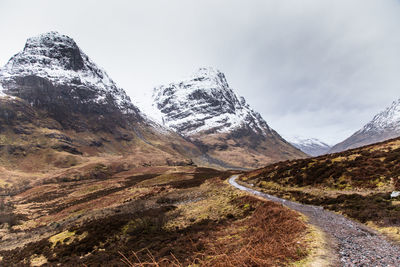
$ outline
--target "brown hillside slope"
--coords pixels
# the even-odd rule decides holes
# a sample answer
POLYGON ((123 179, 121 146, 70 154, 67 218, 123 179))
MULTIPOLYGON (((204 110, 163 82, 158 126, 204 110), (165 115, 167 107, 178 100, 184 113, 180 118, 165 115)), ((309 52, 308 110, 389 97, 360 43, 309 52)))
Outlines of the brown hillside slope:
POLYGON ((79 118, 75 122, 85 125, 86 129, 67 128, 61 125, 59 121, 50 116, 45 110, 32 107, 26 101, 19 98, 0 97, 0 164, 9 169, 18 169, 25 172, 47 171, 61 168, 62 169, 79 165, 90 160, 91 157, 120 156, 136 155, 136 159, 132 163, 139 165, 143 164, 152 165, 175 165, 190 164, 189 156, 202 155, 194 145, 172 132, 160 131, 145 122, 137 122, 134 126, 126 125, 120 125, 106 121, 97 121, 85 118, 84 114, 75 113, 79 118), (105 124, 111 129, 103 129, 105 124))
POLYGON ((380 230, 389 233, 393 237, 400 239, 400 200, 389 196, 393 190, 400 190, 400 139, 398 138, 379 143, 338 153, 313 158, 282 162, 270 165, 264 168, 249 172, 243 176, 242 180, 248 184, 256 187, 263 191, 289 199, 296 200, 303 203, 323 206, 328 209, 336 211, 359 221, 376 227, 380 230))

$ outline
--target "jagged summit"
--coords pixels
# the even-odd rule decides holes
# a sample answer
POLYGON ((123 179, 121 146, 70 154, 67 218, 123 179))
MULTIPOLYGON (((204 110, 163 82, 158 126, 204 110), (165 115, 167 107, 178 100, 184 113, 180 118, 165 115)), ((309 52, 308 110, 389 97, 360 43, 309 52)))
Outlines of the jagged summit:
MULTIPOLYGON (((43 84, 49 82, 46 86, 48 92, 50 87, 54 87, 54 91, 62 90, 72 98, 81 99, 84 103, 103 104, 113 105, 119 109, 124 113, 136 113, 138 112, 124 91, 116 86, 114 82, 103 69, 97 66, 77 45, 73 39, 54 31, 52 31, 28 39, 23 50, 12 57, 4 67, 0 69, 0 82, 6 90, 3 92, 13 95, 24 95, 22 89, 18 90, 15 88, 22 88, 39 83, 43 84), (68 85, 68 89, 64 88, 68 85)), ((26 99, 34 104, 36 99, 26 99)))
POLYGON ((249 127, 254 131, 261 134, 275 134, 263 119, 260 114, 252 110, 243 97, 239 97, 229 86, 223 73, 213 68, 201 68, 189 78, 181 82, 173 83, 155 88, 153 93, 154 105, 160 112, 162 120, 165 125, 174 129, 186 136, 193 135, 204 131, 221 133, 228 132, 241 127, 249 127))
POLYGON ((381 112, 374 116, 372 120, 365 125, 364 127, 342 142, 336 145, 332 148, 330 152, 339 152, 344 150, 358 147, 398 137, 400 136, 400 100, 393 101, 391 105, 381 112))
POLYGON ((73 39, 65 35, 63 35, 55 31, 51 31, 34 37, 29 38, 26 43, 24 48, 24 52, 34 55, 40 55, 46 58, 50 58, 58 60, 60 65, 64 66, 67 69, 71 69, 76 71, 84 69, 84 60, 82 57, 81 52, 79 48, 73 39))
POLYGON ((229 88, 225 75, 222 72, 215 68, 211 67, 201 67, 203 68, 199 68, 196 72, 192 74, 191 80, 196 81, 201 81, 204 87, 204 83, 208 83, 208 87, 211 88, 216 87, 225 88, 229 88))

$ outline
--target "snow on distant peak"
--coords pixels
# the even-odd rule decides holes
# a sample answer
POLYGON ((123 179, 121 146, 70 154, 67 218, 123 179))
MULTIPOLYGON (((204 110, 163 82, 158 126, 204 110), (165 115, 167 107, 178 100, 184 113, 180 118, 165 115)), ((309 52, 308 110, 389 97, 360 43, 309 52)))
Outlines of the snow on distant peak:
POLYGON ((286 138, 292 145, 301 150, 307 154, 313 156, 318 156, 327 153, 331 147, 327 144, 316 138, 306 138, 298 136, 294 136, 286 138))
POLYGON ((178 131, 183 135, 190 136, 204 131, 221 133, 225 132, 229 132, 240 127, 249 127, 256 132, 263 134, 272 134, 271 130, 260 114, 253 111, 246 102, 244 98, 237 96, 229 86, 223 73, 216 69, 212 68, 201 68, 188 78, 180 82, 171 83, 167 85, 156 87, 153 94, 153 107, 156 108, 163 124, 178 131))
POLYGON ((292 143, 294 143, 304 145, 317 145, 329 147, 329 145, 322 141, 316 138, 306 138, 298 136, 294 136, 286 139, 292 143))
POLYGON ((106 101, 106 96, 112 97, 121 110, 127 113, 133 112, 134 108, 129 98, 123 89, 117 87, 113 80, 107 74, 103 69, 99 67, 80 49, 72 38, 61 34, 55 31, 51 31, 28 39, 23 50, 11 58, 7 64, 0 70, 0 80, 5 84, 9 83, 14 77, 28 76, 32 75, 47 79, 54 85, 68 85, 83 86, 97 93, 97 98, 93 100, 98 103, 102 103, 106 101))
POLYGON ((394 131, 400 131, 400 98, 399 100, 393 101, 391 105, 383 111, 379 113, 367 124, 358 132, 367 132, 371 131, 375 132, 394 131))

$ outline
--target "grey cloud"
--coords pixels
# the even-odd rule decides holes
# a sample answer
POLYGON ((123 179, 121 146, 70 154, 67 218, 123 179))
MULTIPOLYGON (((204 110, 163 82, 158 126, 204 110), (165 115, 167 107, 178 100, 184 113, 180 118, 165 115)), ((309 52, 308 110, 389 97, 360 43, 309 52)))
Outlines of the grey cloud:
POLYGON ((156 85, 176 80, 189 74, 200 66, 215 66, 225 73, 231 86, 262 114, 270 125, 285 136, 302 135, 319 138, 331 143, 340 141, 359 128, 375 114, 400 96, 399 88, 400 82, 400 36, 398 32, 400 25, 400 3, 395 0, 304 0, 214 1, 210 0, 196 1, 69 1, 62 5, 56 1, 5 1, 0 2, 0 64, 4 64, 13 54, 22 49, 26 37, 50 30, 57 30, 74 38, 84 51, 106 70, 120 86, 124 88, 133 99, 140 99, 156 85))

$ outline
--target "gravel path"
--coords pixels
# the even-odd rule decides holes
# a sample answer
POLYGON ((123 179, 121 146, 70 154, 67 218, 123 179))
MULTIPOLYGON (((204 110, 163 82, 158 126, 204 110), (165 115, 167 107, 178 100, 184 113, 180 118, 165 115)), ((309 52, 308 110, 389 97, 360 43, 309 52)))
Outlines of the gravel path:
POLYGON ((320 206, 305 205, 275 197, 240 185, 235 181, 238 175, 234 175, 229 180, 230 184, 237 188, 272 201, 280 203, 307 216, 310 223, 320 228, 336 245, 336 253, 341 262, 340 266, 359 266, 400 267, 400 246, 390 242, 376 232, 361 224, 348 219, 341 215, 325 210, 320 206))

